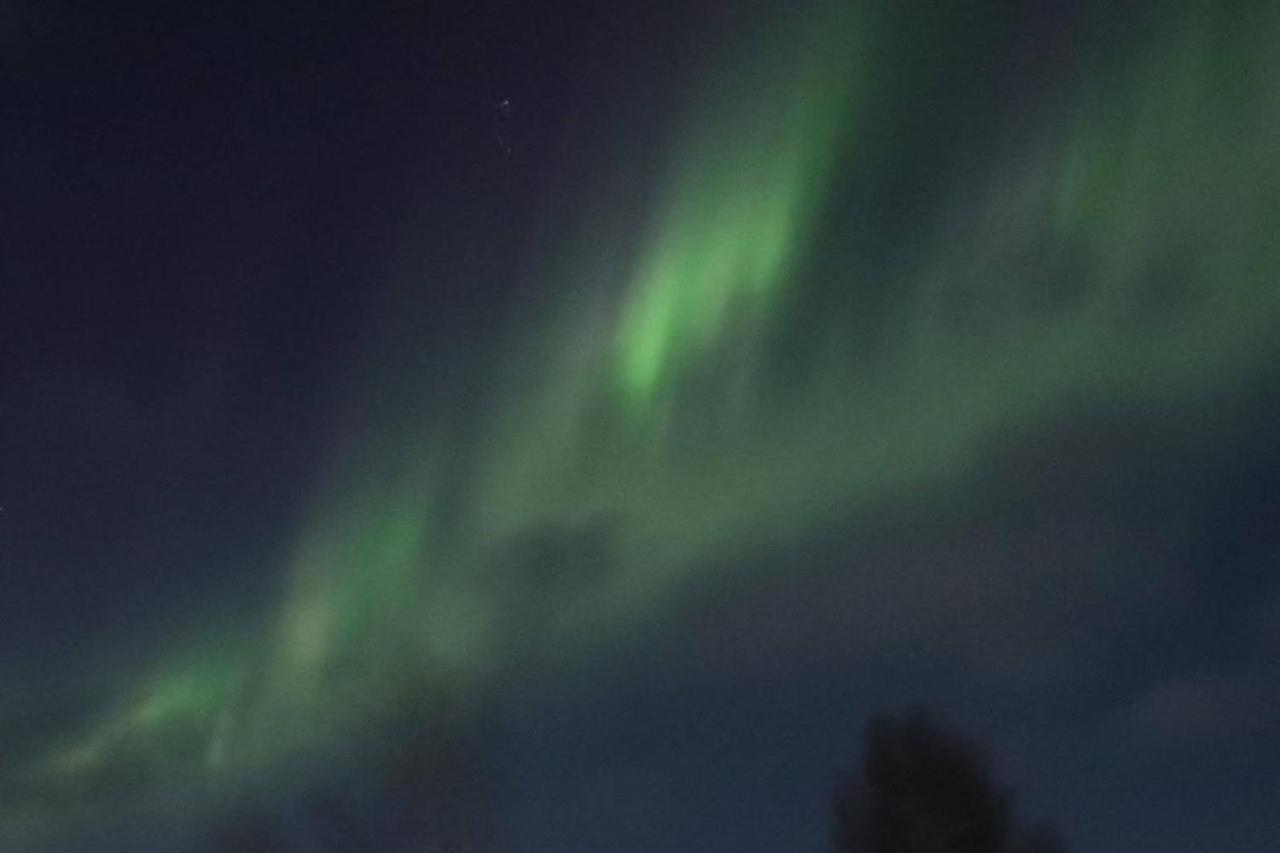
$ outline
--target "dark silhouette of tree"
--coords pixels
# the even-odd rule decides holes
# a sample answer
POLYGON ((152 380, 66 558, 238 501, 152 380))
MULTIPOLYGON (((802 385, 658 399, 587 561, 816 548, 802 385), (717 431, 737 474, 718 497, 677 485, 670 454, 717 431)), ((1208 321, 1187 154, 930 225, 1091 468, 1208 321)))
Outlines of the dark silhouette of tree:
POLYGON ((865 730, 862 774, 844 780, 838 790, 835 805, 834 849, 839 853, 1061 853, 1064 849, 1053 833, 1041 826, 1031 833, 1013 832, 1008 795, 992 781, 983 754, 970 739, 936 724, 920 712, 902 719, 874 718, 865 730))

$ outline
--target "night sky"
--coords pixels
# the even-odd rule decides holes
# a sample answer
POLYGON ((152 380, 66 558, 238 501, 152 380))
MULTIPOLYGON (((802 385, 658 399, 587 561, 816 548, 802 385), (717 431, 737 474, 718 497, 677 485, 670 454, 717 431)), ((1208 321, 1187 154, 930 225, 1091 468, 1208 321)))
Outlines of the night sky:
POLYGON ((1264 851, 1280 837, 1280 5, 1264 2, 975 2, 545 3, 160 3, 3 0, 0 20, 0 849, 19 851, 716 851, 825 851, 835 779, 856 764, 861 726, 870 715, 926 707, 984 743, 1021 816, 1052 821, 1074 851, 1264 851))

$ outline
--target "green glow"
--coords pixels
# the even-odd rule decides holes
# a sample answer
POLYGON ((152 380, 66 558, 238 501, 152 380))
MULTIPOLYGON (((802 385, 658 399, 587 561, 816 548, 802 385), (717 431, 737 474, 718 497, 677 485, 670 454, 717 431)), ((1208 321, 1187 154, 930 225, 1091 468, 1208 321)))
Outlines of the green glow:
POLYGON ((212 647, 180 651, 166 667, 150 676, 135 693, 103 717, 98 725, 53 747, 45 760, 29 772, 42 791, 63 798, 83 798, 90 804, 103 795, 129 799, 159 787, 172 791, 198 786, 205 774, 220 769, 216 738, 220 721, 239 699, 244 685, 243 656, 235 643, 224 642, 212 647))
POLYGON ((619 378, 633 403, 648 401, 685 360, 694 359, 735 323, 751 323, 768 310, 770 296, 782 285, 801 251, 823 200, 842 137, 851 119, 860 30, 848 20, 849 11, 834 3, 824 14, 773 30, 750 52, 754 61, 735 67, 732 79, 713 78, 704 93, 696 125, 676 151, 667 198, 658 213, 647 248, 641 254, 629 284, 618 335, 619 378))

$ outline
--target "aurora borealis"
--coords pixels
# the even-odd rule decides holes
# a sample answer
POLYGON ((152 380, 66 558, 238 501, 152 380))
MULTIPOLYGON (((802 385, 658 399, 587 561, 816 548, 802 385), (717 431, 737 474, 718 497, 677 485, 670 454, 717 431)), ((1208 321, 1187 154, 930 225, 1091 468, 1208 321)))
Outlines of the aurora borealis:
MULTIPOLYGON (((27 76, 22 104, 51 103, 42 87, 103 99, 102 141, 81 143, 57 107, 31 107, 30 130, 11 134, 7 169, 57 136, 23 199, 71 185, 57 176, 85 150, 112 161, 86 170, 94 204, 132 210, 163 193, 165 155, 196 163, 173 204, 189 214, 84 226, 86 266, 63 268, 34 236, 2 269, 29 297, 32 333, 13 331, 16 378, 2 400, 14 423, 0 559, 18 568, 7 608, 16 638, 0 713, 0 847, 7 850, 225 849, 214 827, 247 811, 277 814, 296 850, 346 849, 294 805, 331 778, 366 845, 407 850, 434 831, 387 818, 385 770, 462 749, 474 775, 535 780, 484 805, 491 849, 655 849, 661 826, 628 842, 592 836, 650 787, 705 791, 696 770, 619 768, 615 801, 608 748, 588 771, 555 771, 635 691, 661 720, 728 716, 716 691, 838 696, 836 703, 945 699, 989 728, 1001 754, 1085 849, 1121 850, 1136 836, 1204 843, 1213 822, 1151 830, 1175 810, 1144 800, 1118 818, 1085 779, 1144 779, 1142 767, 1093 752, 1149 739, 1173 750, 1245 750, 1238 742, 1168 739, 1275 732, 1276 543, 1268 485, 1280 483, 1269 439, 1280 361, 1280 50, 1280 10, 1263 3, 1080 4, 1077 9, 818 2, 606 15, 575 25, 501 23, 501 13, 388 12, 376 25, 317 23, 282 58, 218 24, 164 18, 156 30, 218 51, 235 44, 258 81, 207 149, 187 140, 174 97, 213 117, 240 83, 193 72, 130 112, 81 81, 123 61, 113 53, 56 76, 57 26, 12 29, 27 76), (102 296, 116 266, 140 281, 121 286, 128 321, 83 317, 66 356, 44 360, 66 318, 102 296), (510 157, 486 148, 485 121, 493 61, 513 88, 510 157), (128 629, 91 617, 113 584, 140 590, 128 629), (465 748, 493 725, 520 745, 508 765, 465 748), (176 354, 173 378, 124 347, 150 336, 176 354), (150 231, 193 240, 224 266, 203 270, 150 231), (70 594, 70 623, 39 615, 44 584, 70 594), (294 247, 242 235, 304 216, 294 247), (128 532, 92 535, 70 494, 128 532), (569 732, 558 751, 530 734, 548 714, 569 732), (266 117, 306 96, 296 127, 266 117), (550 27, 571 48, 567 58, 538 43, 550 27), (341 203, 314 214, 323 180, 341 203), (1018 761, 1057 768, 1058 789, 1018 761)), ((820 849, 811 811, 783 809, 776 825, 743 833, 743 849, 820 849)), ((1232 799, 1238 838, 1218 849, 1247 850, 1275 783, 1232 799)), ((120 55, 189 71, 163 38, 120 34, 120 55)), ((1257 767, 1241 760, 1207 778, 1257 779, 1257 767)), ((75 234, 57 209, 26 227, 75 234)), ((772 723, 787 733, 822 713, 799 710, 772 723)), ((292 19, 259 25, 282 40, 292 19)), ((680 836, 661 849, 708 849, 680 836)))

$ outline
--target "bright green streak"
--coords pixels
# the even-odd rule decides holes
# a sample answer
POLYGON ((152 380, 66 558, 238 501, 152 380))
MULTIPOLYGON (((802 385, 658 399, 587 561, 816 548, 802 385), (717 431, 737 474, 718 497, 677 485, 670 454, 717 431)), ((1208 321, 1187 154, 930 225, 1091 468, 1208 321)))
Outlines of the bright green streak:
POLYGON ((821 207, 854 105, 857 50, 862 34, 839 3, 834 8, 770 32, 747 53, 753 60, 732 67, 734 76, 717 76, 703 92, 694 126, 676 150, 669 191, 629 283, 617 343, 619 381, 631 405, 650 402, 663 384, 729 332, 758 323, 798 258, 821 207))

